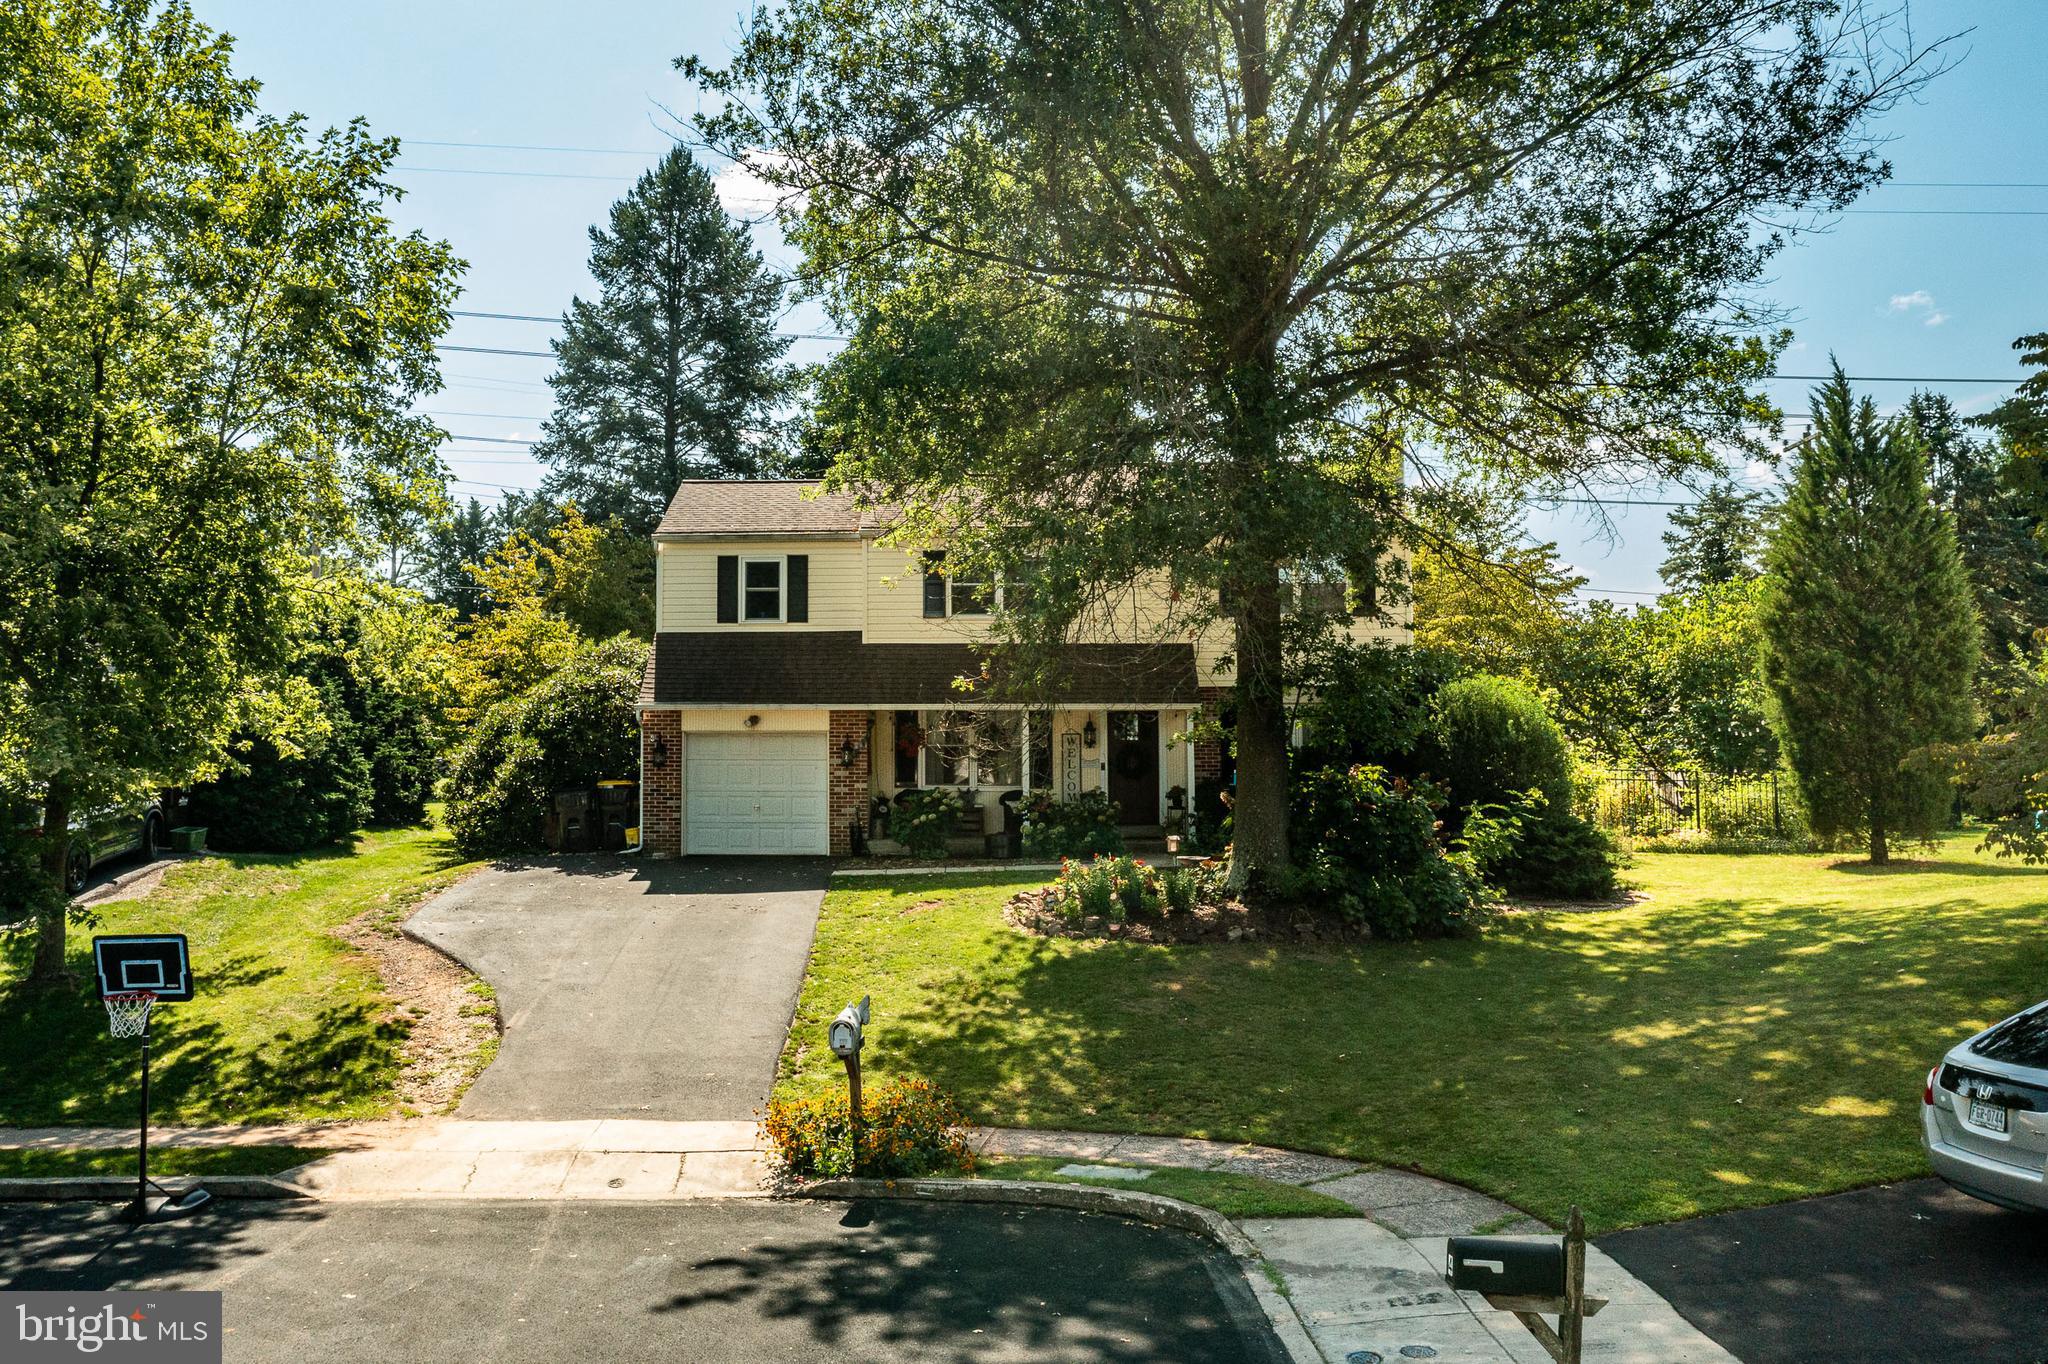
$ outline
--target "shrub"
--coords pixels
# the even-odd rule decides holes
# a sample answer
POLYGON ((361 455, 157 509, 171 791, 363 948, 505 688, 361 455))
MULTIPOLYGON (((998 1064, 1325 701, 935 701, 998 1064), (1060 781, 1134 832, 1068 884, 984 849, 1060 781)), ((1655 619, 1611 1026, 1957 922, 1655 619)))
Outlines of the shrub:
POLYGON ((296 852, 347 841, 371 816, 373 801, 372 773, 355 725, 341 703, 338 686, 330 681, 319 687, 320 701, 316 727, 294 737, 298 751, 286 752, 273 738, 243 736, 233 754, 234 767, 192 789, 186 819, 208 829, 208 845, 222 851, 296 852))
POLYGON ((1294 792, 1294 826, 1303 857, 1280 890, 1289 897, 1330 907, 1342 918, 1389 939, 1439 936, 1476 926, 1482 915, 1485 889, 1469 858, 1453 858, 1438 840, 1435 809, 1421 794, 1377 766, 1359 765, 1347 769, 1325 768, 1298 777, 1294 792))
POLYGON ((1535 694, 1516 681, 1482 673, 1447 684, 1435 696, 1422 755, 1427 770, 1447 787, 1449 798, 1459 810, 1489 804, 1505 806, 1532 789, 1567 805, 1571 797, 1571 760, 1564 733, 1535 694))
POLYGON ((1143 861, 1126 856, 1098 857, 1089 862, 1063 861, 1061 871, 1050 889, 1049 902, 1069 922, 1093 916, 1120 923, 1134 917, 1156 917, 1171 908, 1168 891, 1169 878, 1179 877, 1175 893, 1183 896, 1186 907, 1191 909, 1199 892, 1197 884, 1178 868, 1162 872, 1143 861))
POLYGON ((1305 699, 1300 711, 1303 769, 1374 764, 1405 775, 1415 772, 1415 756, 1430 726, 1432 698, 1458 673, 1458 661, 1445 651, 1379 642, 1355 642, 1341 635, 1325 639, 1304 662, 1301 689, 1305 699))
POLYGON ((783 1174, 800 1179, 847 1177, 896 1178, 971 1171, 976 1160, 964 1133, 962 1116, 951 1096, 922 1078, 891 1080, 864 1091, 859 1160, 853 1156, 849 1101, 845 1093, 835 1090, 794 1099, 771 1099, 761 1124, 772 1161, 783 1174))
POLYGON ((1202 886, 1196 873, 1186 868, 1177 867, 1163 870, 1159 878, 1165 913, 1185 915, 1192 913, 1201 899, 1202 886))
POLYGON ((1101 791, 1087 791, 1068 801, 1057 801, 1048 793, 1034 793, 1024 811, 1022 823, 1022 849, 1027 856, 1069 858, 1123 854, 1126 845, 1118 826, 1119 808, 1101 791))
POLYGON ((631 774, 637 766, 637 721, 634 703, 649 647, 645 642, 622 638, 584 647, 527 692, 495 704, 484 716, 456 758, 448 789, 448 824, 458 846, 467 852, 507 853, 539 850, 543 821, 558 790, 587 788, 598 780, 631 774))
POLYGON ((937 787, 908 793, 891 811, 888 824, 889 836, 906 847, 914 857, 943 858, 947 851, 947 840, 956 825, 961 808, 959 796, 951 787, 937 787))
POLYGON ((1618 892, 1617 870, 1618 852, 1607 834, 1559 802, 1548 802, 1523 819, 1511 851, 1498 864, 1498 877, 1507 890, 1516 895, 1565 900, 1596 900, 1613 898, 1618 892))

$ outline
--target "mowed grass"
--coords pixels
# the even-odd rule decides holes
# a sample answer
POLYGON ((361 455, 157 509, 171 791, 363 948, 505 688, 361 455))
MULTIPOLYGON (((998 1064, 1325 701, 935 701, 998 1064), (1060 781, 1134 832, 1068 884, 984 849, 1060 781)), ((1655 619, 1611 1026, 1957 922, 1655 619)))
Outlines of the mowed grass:
MULTIPOLYGON (((330 1154, 321 1149, 274 1146, 223 1146, 198 1148, 184 1147, 152 1148, 149 1165, 151 1176, 272 1175, 330 1154)), ((137 1171, 135 1150, 62 1149, 0 1149, 0 1178, 115 1177, 132 1179, 137 1171)))
POLYGON ((41 991, 25 984, 31 942, 14 940, 0 959, 0 1125, 132 1125, 136 1119, 139 1044, 108 1037, 106 1015, 92 985, 90 939, 95 933, 180 932, 188 936, 198 991, 192 1002, 159 1006, 152 1022, 152 1120, 171 1125, 370 1117, 390 1109, 405 1033, 370 961, 333 935, 336 928, 373 908, 394 916, 466 870, 443 832, 423 827, 367 832, 352 848, 293 855, 219 855, 173 867, 158 888, 143 898, 104 905, 95 926, 72 925, 68 942, 73 988, 41 991))
POLYGON ((1510 916, 1479 939, 1338 947, 1239 945, 1172 947, 1030 939, 1000 921, 1002 900, 1038 877, 841 880, 828 897, 782 1072, 787 1090, 842 1083, 839 1064, 822 1045, 826 1021, 852 997, 875 996, 865 1060, 871 1077, 920 1072, 953 1091, 975 1122, 1185 1135, 1268 1143, 1425 1171, 1479 1188, 1557 1222, 1576 1201, 1599 1231, 1925 1174, 1916 1134, 1924 1073, 1954 1040, 2048 994, 2048 874, 1978 854, 1973 836, 1952 835, 1918 861, 1882 871, 1829 855, 1645 855, 1629 873, 1650 900, 1610 911, 1510 916))

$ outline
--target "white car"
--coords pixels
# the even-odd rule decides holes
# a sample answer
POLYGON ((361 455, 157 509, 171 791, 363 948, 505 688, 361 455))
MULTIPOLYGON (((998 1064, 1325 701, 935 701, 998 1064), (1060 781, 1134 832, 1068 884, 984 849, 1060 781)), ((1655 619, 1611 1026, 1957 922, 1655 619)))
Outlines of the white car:
POLYGON ((2020 1210, 2048 1210, 2048 1052, 2048 1000, 1957 1044, 1928 1075, 1923 1095, 1922 1141, 1936 1174, 1960 1191, 1995 1204, 2020 1210))

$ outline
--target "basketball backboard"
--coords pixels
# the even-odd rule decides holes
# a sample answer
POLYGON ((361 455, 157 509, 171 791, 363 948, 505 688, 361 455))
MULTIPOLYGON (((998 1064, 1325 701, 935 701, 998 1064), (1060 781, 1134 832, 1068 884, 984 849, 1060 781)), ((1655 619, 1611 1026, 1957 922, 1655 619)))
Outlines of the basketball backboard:
POLYGON ((95 936, 92 941, 99 991, 102 997, 145 991, 154 995, 159 1003, 187 1002, 192 998, 192 983, 186 937, 181 934, 95 936))

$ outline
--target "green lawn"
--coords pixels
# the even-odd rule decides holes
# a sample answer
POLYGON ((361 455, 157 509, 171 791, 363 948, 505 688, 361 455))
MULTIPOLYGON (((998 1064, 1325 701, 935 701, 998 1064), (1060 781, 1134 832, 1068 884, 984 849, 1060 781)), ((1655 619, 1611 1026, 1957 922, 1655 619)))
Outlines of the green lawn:
POLYGON ((138 1044, 108 1037, 105 1012, 91 989, 90 937, 95 933, 181 931, 189 936, 198 993, 190 1003, 161 1006, 152 1022, 152 1106, 154 1121, 185 1124, 370 1117, 389 1110, 405 1034, 370 962, 331 934, 333 929, 374 907, 398 916, 412 902, 455 879, 465 868, 442 831, 413 827, 362 834, 354 848, 295 855, 222 855, 174 867, 159 888, 143 898, 105 905, 96 928, 72 927, 69 945, 76 988, 43 992, 25 986, 29 941, 8 943, 0 968, 0 1125, 128 1125, 135 1120, 138 1044))
MULTIPOLYGON (((150 1155, 151 1176, 272 1175, 327 1155, 325 1150, 280 1146, 154 1147, 150 1155)), ((134 1178, 136 1153, 132 1150, 62 1149, 0 1149, 0 1178, 33 1178, 107 1176, 134 1178)))
POLYGON ((1075 1162, 1061 1157, 990 1157, 978 1163, 974 1177, 1001 1180, 1027 1180, 1129 1190, 1158 1195, 1209 1208, 1235 1220, 1262 1218, 1354 1218, 1364 1215, 1351 1205, 1325 1194, 1257 1176, 1229 1172, 1157 1167, 1145 1179, 1136 1181, 1113 1177, 1060 1174, 1059 1170, 1076 1165, 1101 1165, 1115 1162, 1075 1162))
POLYGON ((839 1064, 821 1044, 826 1022, 850 997, 875 996, 866 1060, 872 1074, 921 1072, 954 1091, 973 1120, 997 1124, 1191 1135, 1263 1142, 1426 1171, 1479 1188, 1556 1221, 1575 1200, 1598 1231, 1925 1173, 1916 1133, 1925 1070, 1952 1041, 2048 993, 2048 874, 1986 858, 1958 835, 1923 862, 1881 871, 1819 855, 1645 855, 1629 875, 1652 899, 1615 911, 1511 917, 1477 940, 1319 948, 1232 945, 1169 947, 1029 939, 1003 925, 997 909, 1012 887, 1035 880, 917 877, 839 882, 827 899, 782 1075, 786 1089, 841 1083, 839 1064))

